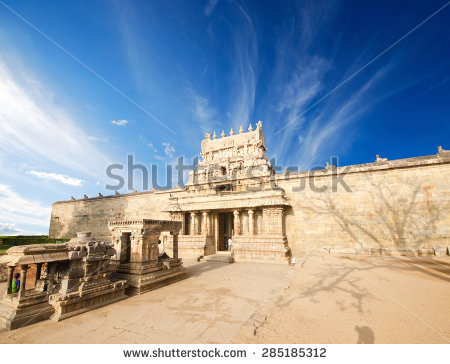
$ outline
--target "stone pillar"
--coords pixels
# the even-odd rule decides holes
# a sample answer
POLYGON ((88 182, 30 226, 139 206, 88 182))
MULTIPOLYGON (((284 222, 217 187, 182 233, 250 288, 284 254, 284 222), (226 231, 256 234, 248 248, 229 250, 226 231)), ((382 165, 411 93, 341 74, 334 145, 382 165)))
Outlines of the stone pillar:
POLYGON ((240 215, 239 217, 240 213, 239 210, 234 210, 233 215, 234 213, 234 235, 240 235, 240 219, 239 221, 240 215))
POLYGON ((284 208, 281 207, 276 209, 277 219, 277 228, 280 234, 283 235, 285 234, 284 217, 284 208))
POLYGON ((248 214, 244 214, 246 213, 242 214, 242 219, 241 234, 244 235, 248 235, 248 214))
POLYGON ((196 215, 198 215, 194 212, 191 212, 191 224, 190 235, 196 235, 196 215))
POLYGON ((207 222, 208 212, 203 212, 202 215, 201 231, 201 235, 208 235, 207 228, 207 222))
POLYGON ((253 209, 249 209, 248 212, 248 227, 249 235, 252 236, 254 235, 254 211, 253 209))
POLYGON ((12 287, 12 280, 14 279, 13 275, 14 269, 16 267, 12 266, 8 266, 7 269, 7 287, 6 292, 7 294, 11 294, 12 287))
POLYGON ((207 234, 208 236, 212 235, 211 217, 211 215, 209 212, 207 215, 206 226, 207 224, 206 231, 207 229, 207 234))
POLYGON ((40 279, 41 277, 41 272, 43 263, 37 263, 36 266, 36 281, 40 279))
POLYGON ((185 235, 186 228, 185 225, 186 218, 185 217, 186 213, 185 212, 181 212, 183 213, 180 213, 182 225, 180 233, 180 235, 185 235))
POLYGON ((178 234, 174 233, 173 236, 173 258, 178 259, 178 234))
POLYGON ((55 264, 48 264, 47 268, 48 272, 48 281, 47 292, 49 295, 53 293, 54 283, 54 276, 56 272, 56 268, 57 268, 55 264))
POLYGON ((19 293, 19 297, 24 297, 25 295, 26 278, 28 267, 27 265, 21 265, 20 268, 20 284, 19 293))

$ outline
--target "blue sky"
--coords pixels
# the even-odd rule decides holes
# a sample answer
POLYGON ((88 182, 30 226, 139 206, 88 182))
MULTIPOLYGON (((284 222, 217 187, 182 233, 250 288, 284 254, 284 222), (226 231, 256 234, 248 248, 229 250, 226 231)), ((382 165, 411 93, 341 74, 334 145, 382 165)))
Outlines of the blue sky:
POLYGON ((262 119, 269 157, 275 157, 281 167, 298 165, 302 171, 324 164, 333 156, 339 156, 339 165, 373 162, 376 154, 392 159, 434 154, 438 145, 450 150, 449 96, 450 92, 450 5, 444 8, 398 43, 399 39, 445 5, 445 1, 373 1, 233 1, 226 0, 176 1, 2 1, 0 9, 0 234, 18 234, 47 233, 51 206, 54 201, 109 193, 104 186, 112 181, 106 177, 105 169, 111 163, 125 163, 128 154, 133 154, 136 162, 147 165, 158 164, 160 173, 180 155, 190 158, 199 154, 201 141, 206 132, 236 130, 262 119))

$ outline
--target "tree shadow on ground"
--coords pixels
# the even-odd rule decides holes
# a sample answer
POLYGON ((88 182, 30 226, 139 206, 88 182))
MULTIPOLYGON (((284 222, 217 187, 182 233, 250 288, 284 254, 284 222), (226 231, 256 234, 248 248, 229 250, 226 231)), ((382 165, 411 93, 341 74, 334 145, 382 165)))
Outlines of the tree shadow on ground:
MULTIPOLYGON (((358 284, 362 279, 359 277, 353 277, 349 276, 356 270, 348 266, 337 260, 335 263, 328 263, 325 269, 317 273, 312 274, 313 282, 306 286, 301 294, 294 296, 287 300, 281 299, 278 303, 280 308, 285 308, 290 305, 293 301, 300 299, 308 298, 313 302, 319 303, 317 296, 324 292, 333 293, 342 292, 347 297, 351 298, 353 302, 347 303, 342 300, 335 301, 341 311, 346 311, 352 307, 357 309, 359 313, 364 313, 364 302, 369 299, 377 300, 366 288, 361 288, 358 284)), ((364 271, 376 269, 378 266, 370 262, 368 262, 366 267, 357 270, 364 271)))
MULTIPOLYGON (((433 278, 450 282, 450 262, 438 261, 432 257, 418 257, 396 256, 381 256, 385 263, 383 264, 377 264, 378 267, 385 267, 392 270, 408 272, 409 271, 416 271, 427 275, 433 278)), ((366 262, 370 260, 381 262, 379 255, 341 255, 340 259, 355 261, 357 260, 366 262)))

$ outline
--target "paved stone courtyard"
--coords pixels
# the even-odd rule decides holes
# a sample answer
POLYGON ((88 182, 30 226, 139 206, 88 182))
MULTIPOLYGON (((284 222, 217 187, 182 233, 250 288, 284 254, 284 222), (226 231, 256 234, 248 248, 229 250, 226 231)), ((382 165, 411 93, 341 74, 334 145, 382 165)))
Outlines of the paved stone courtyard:
POLYGON ((243 264, 227 264, 185 261, 189 277, 182 281, 60 322, 46 321, 9 332, 0 331, 0 342, 5 343, 226 343, 235 342, 268 343, 446 343, 450 337, 450 313, 448 309, 450 302, 450 257, 408 257, 348 255, 335 256, 327 253, 312 252, 302 266, 243 264), (248 318, 255 312, 264 315, 254 322, 248 318), (269 309, 261 309, 266 304, 270 302, 269 309), (258 326, 254 335, 253 323, 258 326))
POLYGON ((287 284, 292 267, 286 265, 234 264, 198 262, 186 260, 184 264, 188 271, 188 278, 165 287, 106 306, 60 322, 46 321, 8 332, 4 330, 0 332, 0 342, 7 343, 227 343, 236 335, 242 323, 246 321, 260 303, 269 297, 272 291, 287 284))
POLYGON ((341 255, 313 252, 308 258, 281 299, 275 302, 267 319, 256 331, 256 335, 244 333, 234 341, 244 340, 253 343, 450 343, 450 257, 405 257, 362 255, 349 254, 341 255))

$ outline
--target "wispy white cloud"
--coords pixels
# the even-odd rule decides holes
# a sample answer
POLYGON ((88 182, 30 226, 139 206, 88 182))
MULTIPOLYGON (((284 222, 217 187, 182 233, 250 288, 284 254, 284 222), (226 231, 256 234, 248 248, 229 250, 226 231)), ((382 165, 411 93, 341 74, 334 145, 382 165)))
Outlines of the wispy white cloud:
POLYGON ((218 124, 216 117, 217 117, 217 109, 210 105, 210 101, 208 99, 197 94, 192 90, 190 90, 193 98, 193 102, 192 113, 194 119, 199 125, 201 129, 202 133, 211 132, 218 124))
POLYGON ((92 141, 96 141, 107 142, 110 140, 108 138, 100 137, 102 138, 95 136, 87 136, 88 140, 92 141))
MULTIPOLYGON (((276 46, 276 60, 269 87, 272 92, 267 94, 273 107, 269 112, 271 118, 274 122, 266 133, 269 137, 273 146, 271 152, 285 162, 299 164, 301 169, 308 169, 320 163, 325 164, 330 155, 335 155, 338 149, 351 145, 353 135, 348 129, 352 122, 359 118, 373 106, 372 93, 379 80, 387 73, 387 67, 372 73, 367 81, 357 83, 331 97, 314 109, 302 115, 305 110, 325 93, 332 83, 339 83, 339 78, 345 78, 345 74, 331 74, 336 69, 333 63, 333 51, 324 56, 323 50, 315 48, 322 31, 335 19, 340 5, 333 5, 326 3, 317 4, 313 1, 305 1, 298 10, 291 23, 288 22, 276 46)), ((355 65, 349 65, 350 70, 355 65)))
POLYGON ((159 151, 154 147, 153 143, 149 142, 148 144, 147 142, 147 146, 151 148, 155 153, 159 151))
POLYGON ((163 141, 162 146, 164 146, 164 152, 168 157, 172 158, 174 153, 175 153, 175 148, 168 142, 164 142, 163 141))
POLYGON ((128 125, 128 120, 126 120, 122 119, 124 120, 112 120, 111 123, 116 125, 124 127, 125 127, 127 123, 128 125))
POLYGON ((43 172, 32 170, 27 172, 27 174, 35 176, 39 178, 40 178, 52 181, 57 181, 67 185, 75 186, 82 187, 85 181, 81 179, 51 172, 43 172))
POLYGON ((208 16, 212 13, 218 2, 218 0, 208 0, 208 1, 204 9, 204 13, 207 17, 208 16))
POLYGON ((257 38, 253 23, 251 18, 244 8, 238 2, 234 3, 237 7, 242 19, 241 27, 233 29, 234 46, 233 59, 235 60, 232 78, 234 81, 231 90, 232 100, 231 98, 230 113, 232 122, 232 126, 236 128, 249 122, 254 108, 256 84, 256 78, 255 71, 258 53, 257 48, 257 38))
POLYGON ((16 228, 16 224, 4 223, 0 222, 0 235, 16 235, 22 232, 23 230, 16 228))
POLYGON ((18 193, 13 190, 10 186, 4 184, 0 184, 0 206, 2 207, 0 210, 0 221, 4 224, 16 224, 19 222, 22 224, 48 228, 51 211, 51 207, 44 205, 40 202, 26 199, 18 193))
POLYGON ((97 176, 109 162, 107 157, 91 143, 79 123, 74 121, 70 114, 55 101, 55 95, 44 87, 35 79, 16 61, 13 74, 4 61, 0 61, 0 151, 4 158, 9 155, 13 156, 16 163, 20 158, 30 164, 41 165, 46 163, 50 165, 55 163, 67 168, 88 174, 97 176))

